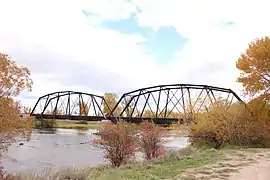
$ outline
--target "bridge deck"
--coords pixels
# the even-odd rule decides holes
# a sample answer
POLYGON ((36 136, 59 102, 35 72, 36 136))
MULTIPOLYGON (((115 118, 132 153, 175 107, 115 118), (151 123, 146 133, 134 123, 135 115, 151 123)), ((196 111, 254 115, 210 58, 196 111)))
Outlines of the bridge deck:
MULTIPOLYGON (((116 117, 111 117, 105 118, 102 116, 81 116, 69 115, 71 116, 64 115, 60 115, 36 114, 31 115, 34 116, 39 119, 50 119, 69 120, 77 120, 96 121, 109 120, 113 121, 118 119, 120 119, 116 117)), ((175 122, 179 122, 181 123, 182 121, 176 118, 149 118, 131 117, 133 118, 127 117, 121 117, 120 120, 121 119, 127 122, 136 123, 140 123, 146 121, 152 121, 157 124, 170 124, 175 122)))

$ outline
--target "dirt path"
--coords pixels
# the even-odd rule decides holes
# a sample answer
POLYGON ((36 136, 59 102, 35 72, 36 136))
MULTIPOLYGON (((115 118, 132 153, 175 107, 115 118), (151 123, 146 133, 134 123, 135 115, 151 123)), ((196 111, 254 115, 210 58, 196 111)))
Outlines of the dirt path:
POLYGON ((270 180, 270 164, 269 151, 268 154, 258 154, 262 156, 260 157, 258 157, 257 162, 254 163, 241 169, 240 169, 239 173, 232 175, 231 180, 247 180, 245 179, 252 180, 270 180))
POLYGON ((258 152, 244 151, 231 151, 227 157, 221 162, 211 165, 195 169, 191 169, 183 173, 178 177, 174 179, 189 180, 270 180, 270 149, 267 150, 259 150, 258 152))

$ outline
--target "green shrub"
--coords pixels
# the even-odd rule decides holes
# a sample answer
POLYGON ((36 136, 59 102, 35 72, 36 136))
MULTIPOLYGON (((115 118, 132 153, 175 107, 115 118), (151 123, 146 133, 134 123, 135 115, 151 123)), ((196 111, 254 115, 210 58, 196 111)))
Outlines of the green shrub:
POLYGON ((36 127, 47 128, 55 128, 56 126, 56 120, 52 119, 39 119, 38 121, 37 119, 36 126, 36 127))
POLYGON ((79 120, 81 121, 77 122, 77 124, 86 124, 87 126, 88 122, 89 121, 83 120, 79 120))

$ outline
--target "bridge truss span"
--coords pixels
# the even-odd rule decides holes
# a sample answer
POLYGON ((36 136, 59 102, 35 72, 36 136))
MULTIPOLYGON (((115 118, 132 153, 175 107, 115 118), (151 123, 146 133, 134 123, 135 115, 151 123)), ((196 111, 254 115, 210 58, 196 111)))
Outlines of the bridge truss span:
POLYGON ((61 92, 56 92, 45 95, 39 98, 32 111, 30 114, 39 118, 65 119, 78 120, 85 120, 94 121, 99 120, 106 119, 103 111, 103 107, 106 102, 102 96, 87 93, 70 91, 59 91, 61 92))
POLYGON ((230 89, 204 85, 182 84, 174 84, 172 85, 162 85, 144 88, 129 92, 123 94, 116 105, 112 110, 112 113, 110 114, 110 118, 115 117, 119 119, 163 119, 182 119, 188 117, 185 115, 200 113, 198 112, 206 111, 215 103, 222 100, 228 108, 235 102, 243 102, 240 98, 235 92, 230 89))

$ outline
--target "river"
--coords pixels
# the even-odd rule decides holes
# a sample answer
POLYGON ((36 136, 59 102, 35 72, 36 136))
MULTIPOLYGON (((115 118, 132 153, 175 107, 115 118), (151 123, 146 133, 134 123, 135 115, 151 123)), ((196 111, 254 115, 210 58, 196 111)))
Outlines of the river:
MULTIPOLYGON (((94 166, 106 163, 103 152, 100 148, 95 147, 91 144, 91 140, 95 135, 96 130, 90 130, 86 131, 67 129, 45 130, 38 130, 36 129, 32 132, 30 140, 22 142, 18 142, 11 145, 8 150, 4 157, 2 162, 5 170, 10 173, 19 172, 38 172, 46 168, 52 168, 56 169, 61 167, 81 167, 94 166), (22 143, 23 145, 19 144, 22 143)), ((177 149, 185 147, 188 143, 188 139, 184 137, 167 137, 164 146, 168 149, 177 149)))

